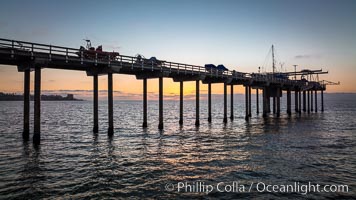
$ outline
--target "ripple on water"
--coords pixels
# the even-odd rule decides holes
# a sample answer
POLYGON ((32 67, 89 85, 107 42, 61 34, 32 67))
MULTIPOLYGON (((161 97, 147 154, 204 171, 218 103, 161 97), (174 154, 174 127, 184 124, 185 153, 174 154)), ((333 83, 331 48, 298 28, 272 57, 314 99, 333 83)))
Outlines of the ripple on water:
MULTIPOLYGON (((276 184, 290 184, 294 182, 304 183, 309 181, 320 184, 347 184, 352 188, 356 188, 356 161, 355 156, 356 137, 355 122, 356 104, 346 99, 355 97, 341 97, 348 105, 343 105, 336 97, 325 95, 326 112, 288 116, 283 113, 279 119, 271 117, 265 120, 253 113, 252 119, 247 123, 244 118, 243 96, 236 95, 235 120, 223 126, 222 102, 213 102, 213 124, 207 123, 207 102, 201 101, 201 127, 195 128, 195 101, 185 101, 184 126, 180 127, 178 123, 179 102, 170 101, 164 102, 165 110, 164 131, 157 131, 158 105, 155 101, 149 101, 149 128, 141 129, 142 117, 142 102, 115 101, 114 118, 115 133, 113 137, 107 137, 107 102, 100 102, 100 128, 98 134, 92 134, 92 102, 43 102, 42 125, 42 141, 39 148, 35 148, 31 142, 26 143, 22 142, 22 102, 4 102, 0 106, 0 199, 76 198, 113 198, 117 197, 139 199, 146 197, 153 198, 201 198, 206 194, 167 192, 164 187, 166 183, 189 182, 203 181, 207 183, 229 182, 236 181, 247 184, 252 181, 276 184)), ((222 193, 214 192, 207 197, 214 198, 280 199, 291 198, 350 198, 356 193, 314 193, 307 196, 296 193, 288 194, 254 193, 222 193)))

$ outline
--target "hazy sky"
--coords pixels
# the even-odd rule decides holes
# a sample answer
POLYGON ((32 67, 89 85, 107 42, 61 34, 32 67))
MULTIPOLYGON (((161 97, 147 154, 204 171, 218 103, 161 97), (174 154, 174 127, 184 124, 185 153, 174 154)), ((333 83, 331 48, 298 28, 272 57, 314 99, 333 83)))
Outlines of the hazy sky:
MULTIPOLYGON (((293 71, 293 64, 299 65, 299 69, 307 68, 328 70, 330 74, 320 78, 335 81, 341 81, 341 85, 328 87, 328 92, 356 92, 356 18, 356 1, 338 0, 333 1, 299 0, 268 1, 262 0, 257 1, 191 0, 187 1, 181 0, 103 1, 47 1, 26 1, 6 0, 1 2, 0 11, 0 37, 4 38, 65 46, 76 48, 84 44, 82 38, 88 38, 92 40, 93 45, 103 45, 104 50, 117 51, 124 55, 135 55, 139 53, 148 57, 155 56, 161 59, 177 62, 201 65, 208 63, 223 64, 230 69, 246 72, 256 72, 263 65, 271 45, 275 45, 279 63, 283 63, 283 70, 293 71)), ((47 91, 68 90, 88 91, 92 89, 92 79, 83 72, 78 72, 44 69, 42 89, 47 91)), ((0 66, 0 91, 13 92, 22 92, 23 74, 17 73, 16 67, 0 66)), ((114 75, 114 88, 118 95, 133 97, 142 92, 142 81, 137 81, 134 76, 114 75)), ((178 84, 167 79, 164 85, 166 96, 178 94, 178 84)), ((149 80, 149 91, 155 94, 158 90, 158 80, 149 80)), ((103 75, 99 80, 99 88, 105 90, 108 81, 103 75)), ((194 92, 194 83, 188 83, 185 93, 188 95, 194 92)), ((222 84, 213 85, 213 93, 222 93, 222 84)), ((269 61, 263 68, 270 72, 271 66, 269 61)), ((201 86, 203 94, 207 86, 201 86)), ((237 88, 237 92, 242 92, 242 88, 237 88)))

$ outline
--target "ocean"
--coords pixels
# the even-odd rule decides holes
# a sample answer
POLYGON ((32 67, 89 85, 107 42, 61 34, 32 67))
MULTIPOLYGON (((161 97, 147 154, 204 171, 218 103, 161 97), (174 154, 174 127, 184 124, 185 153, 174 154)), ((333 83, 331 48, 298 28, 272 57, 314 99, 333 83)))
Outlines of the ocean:
MULTIPOLYGON (((286 97, 281 102, 281 115, 278 119, 272 114, 266 119, 256 114, 254 96, 252 96, 252 119, 245 122, 244 95, 235 95, 234 110, 235 119, 223 125, 223 101, 213 100, 213 117, 211 125, 207 121, 207 101, 201 101, 200 110, 200 127, 195 127, 195 101, 184 101, 184 125, 179 127, 179 101, 164 101, 164 131, 158 131, 158 101, 148 101, 148 129, 142 129, 142 101, 114 101, 114 123, 115 131, 112 137, 107 136, 107 101, 99 101, 99 134, 92 133, 92 101, 78 101, 42 102, 41 143, 38 147, 22 140, 22 102, 16 101, 0 102, 0 199, 183 199, 287 199, 356 199, 356 94, 324 94, 325 111, 320 113, 320 96, 318 100, 319 112, 296 114, 294 110, 294 96, 292 96, 292 117, 286 114, 286 97)), ((33 110, 31 110, 31 120, 33 120, 33 110)), ((33 127, 31 122, 31 140, 33 127)))

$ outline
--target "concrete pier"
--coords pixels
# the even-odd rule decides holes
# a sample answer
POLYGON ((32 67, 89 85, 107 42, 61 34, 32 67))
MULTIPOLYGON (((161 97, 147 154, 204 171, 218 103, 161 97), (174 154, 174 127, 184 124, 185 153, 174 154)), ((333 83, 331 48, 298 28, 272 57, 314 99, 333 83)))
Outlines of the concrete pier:
POLYGON ((163 130, 163 78, 161 75, 159 78, 159 123, 158 128, 159 130, 163 130))
POLYGON ((29 140, 30 124, 30 69, 28 69, 24 71, 24 105, 23 124, 23 133, 22 135, 24 140, 27 141, 29 140))
POLYGON ((208 121, 210 124, 212 120, 211 105, 211 83, 208 83, 208 121))
POLYGON ((259 114, 259 89, 256 89, 256 113, 259 114))
POLYGON ((113 135, 114 131, 113 120, 113 75, 112 73, 108 73, 108 120, 109 118, 108 133, 109 135, 113 135))
POLYGON ((233 89, 234 85, 231 85, 230 98, 231 96, 230 101, 230 120, 233 120, 234 118, 234 111, 233 106, 234 102, 233 98, 234 94, 234 87, 233 89))
POLYGON ((99 75, 95 74, 93 76, 93 113, 94 111, 93 116, 94 114, 93 118, 94 122, 93 131, 94 133, 98 133, 98 76, 99 75))
POLYGON ((33 143, 36 144, 40 144, 40 140, 41 136, 40 137, 41 127, 41 68, 39 67, 35 67, 35 74, 34 101, 34 128, 33 143))
POLYGON ((180 81, 180 111, 179 124, 182 125, 183 125, 183 97, 184 99, 183 91, 184 87, 183 89, 184 86, 183 81, 180 81))
POLYGON ((318 112, 317 101, 317 90, 315 90, 315 112, 318 112))
POLYGON ((228 84, 224 83, 224 115, 223 122, 226 123, 227 123, 227 85, 228 84))
POLYGON ((199 126, 200 125, 200 121, 199 110, 200 110, 199 105, 200 100, 199 97, 200 96, 199 93, 200 90, 199 85, 200 87, 199 82, 199 80, 196 80, 196 117, 195 126, 199 126))
MULTIPOLYGON (((219 84, 224 83, 224 106, 223 111, 224 117, 223 121, 227 124, 227 84, 231 85, 230 100, 230 119, 234 120, 234 85, 241 85, 245 87, 245 97, 246 121, 251 117, 252 107, 251 88, 256 89, 256 113, 259 113, 259 89, 262 89, 263 117, 267 117, 267 113, 271 113, 271 96, 273 101, 273 112, 280 116, 280 105, 282 90, 287 91, 287 113, 291 115, 291 90, 295 91, 295 110, 300 113, 302 108, 304 112, 311 110, 317 112, 317 91, 321 91, 321 111, 324 111, 324 93, 327 85, 336 85, 340 84, 327 81, 316 81, 320 74, 328 74, 320 70, 302 70, 294 73, 294 79, 271 78, 270 73, 265 74, 247 73, 234 71, 208 70, 209 66, 200 66, 166 61, 162 62, 146 62, 137 56, 114 55, 116 57, 96 59, 91 56, 84 56, 82 51, 78 52, 78 48, 63 47, 43 44, 5 39, 0 38, 1 43, 0 52, 0 64, 17 66, 19 72, 24 72, 24 78, 23 139, 28 141, 30 129, 30 70, 35 69, 34 92, 34 129, 33 142, 39 145, 41 130, 41 68, 61 70, 72 70, 86 72, 88 76, 93 76, 93 132, 98 133, 99 126, 98 103, 98 75, 108 75, 108 135, 114 134, 113 90, 113 73, 134 76, 139 80, 143 79, 143 127, 147 127, 147 79, 159 79, 159 98, 158 129, 163 130, 163 78, 169 78, 176 82, 180 82, 180 109, 179 124, 183 125, 183 81, 196 81, 196 126, 200 124, 200 80, 204 84, 208 84, 208 121, 212 122, 212 109, 211 84, 215 83, 219 84), (315 108, 314 105, 314 91, 315 93, 315 108), (308 77, 307 81, 302 77, 308 77), (299 81, 297 75, 301 77, 299 81), (303 90, 303 98, 301 92, 303 90)), ((287 72, 286 76, 291 76, 293 72, 287 72)))
POLYGON ((144 78, 143 81, 143 123, 142 127, 145 128, 148 126, 147 121, 147 78, 144 78))

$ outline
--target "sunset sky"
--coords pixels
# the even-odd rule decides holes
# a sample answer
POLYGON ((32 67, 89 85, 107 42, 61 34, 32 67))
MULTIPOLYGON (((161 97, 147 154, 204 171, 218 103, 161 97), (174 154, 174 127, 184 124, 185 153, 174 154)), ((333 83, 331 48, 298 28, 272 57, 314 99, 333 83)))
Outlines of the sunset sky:
MULTIPOLYGON (((0 38, 28 41, 77 48, 84 44, 83 38, 90 38, 94 46, 102 44, 105 51, 117 51, 124 55, 134 56, 139 53, 147 57, 155 56, 160 59, 183 63, 202 65, 208 63, 223 64, 231 70, 246 72, 257 72, 260 65, 264 71, 271 71, 271 59, 265 60, 272 44, 276 47, 278 69, 284 71, 294 71, 293 65, 298 65, 298 69, 324 69, 330 73, 320 78, 336 82, 340 80, 341 86, 328 86, 327 92, 356 92, 356 1, 341 0, 337 1, 317 0, 299 1, 271 1, 205 0, 166 0, 94 1, 90 0, 62 1, 21 1, 14 0, 0 2, 0 38)), ((84 98, 91 98, 92 79, 83 72, 43 69, 42 86, 43 93, 73 93, 84 98)), ((136 80, 134 76, 122 75, 114 75, 115 99, 141 99, 142 81, 136 80)), ((23 93, 23 73, 18 73, 15 66, 0 65, 0 91, 23 93)), ((179 84, 165 78, 164 89, 166 98, 175 98, 179 91, 179 84)), ((158 79, 148 81, 148 89, 151 98, 155 98, 158 88, 158 79)), ((99 89, 103 90, 101 97, 106 96, 107 77, 102 75, 99 79, 99 89)), ((185 83, 185 93, 187 97, 195 92, 194 82, 185 83)), ((221 94, 223 88, 221 84, 215 84, 212 93, 221 94)), ((208 87, 201 85, 201 93, 205 94, 208 87)), ((236 93, 243 93, 242 87, 236 87, 236 93)))

